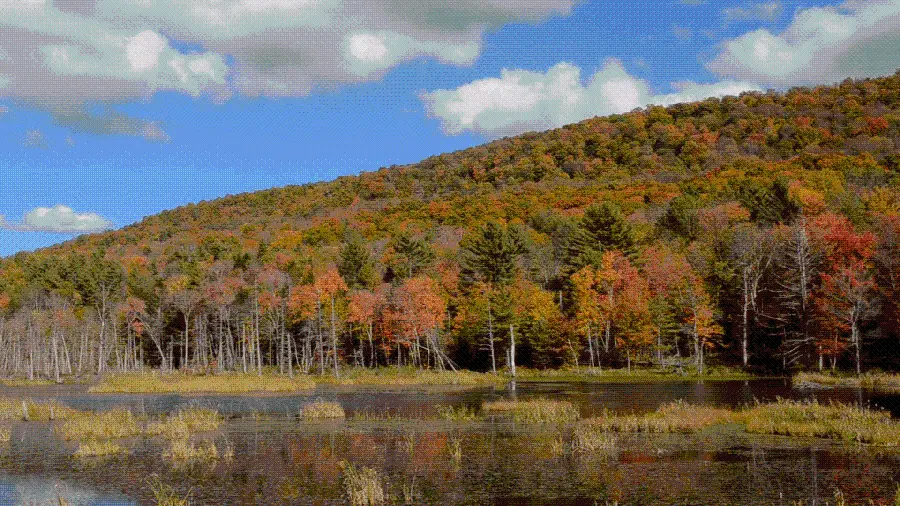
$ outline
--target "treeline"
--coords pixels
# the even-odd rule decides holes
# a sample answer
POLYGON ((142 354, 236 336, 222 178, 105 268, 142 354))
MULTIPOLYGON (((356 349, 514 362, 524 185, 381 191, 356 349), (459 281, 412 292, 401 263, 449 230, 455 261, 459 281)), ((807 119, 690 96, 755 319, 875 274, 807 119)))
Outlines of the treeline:
POLYGON ((0 373, 50 377, 149 367, 214 370, 339 373, 343 366, 407 365, 425 368, 495 370, 506 367, 627 366, 636 363, 703 370, 713 363, 757 370, 895 368, 899 358, 900 188, 900 76, 783 93, 757 93, 595 119, 553 131, 507 139, 476 148, 331 182, 241 195, 166 212, 127 228, 0 261, 0 373))

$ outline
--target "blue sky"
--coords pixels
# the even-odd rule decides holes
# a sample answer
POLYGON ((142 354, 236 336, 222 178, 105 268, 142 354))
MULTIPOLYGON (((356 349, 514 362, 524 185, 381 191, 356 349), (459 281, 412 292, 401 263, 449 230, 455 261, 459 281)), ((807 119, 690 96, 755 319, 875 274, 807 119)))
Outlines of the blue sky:
POLYGON ((229 194, 330 179, 476 145, 501 136, 547 128, 652 103, 666 104, 747 90, 833 83, 844 78, 892 74, 900 64, 900 0, 873 0, 868 2, 663 0, 622 2, 561 0, 418 1, 374 0, 159 0, 153 4, 120 0, 0 0, 0 138, 0 256, 53 244, 85 232, 130 224, 165 209, 229 194), (847 60, 846 53, 872 56, 847 60))

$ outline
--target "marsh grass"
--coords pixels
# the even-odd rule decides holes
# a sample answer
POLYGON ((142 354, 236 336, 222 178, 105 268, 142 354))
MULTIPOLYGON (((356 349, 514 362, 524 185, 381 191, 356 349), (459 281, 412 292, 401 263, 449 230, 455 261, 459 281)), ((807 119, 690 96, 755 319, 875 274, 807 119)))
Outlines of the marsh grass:
POLYGON ((608 413, 580 421, 573 434, 573 447, 589 447, 602 443, 602 434, 615 432, 630 433, 695 433, 713 426, 731 424, 742 426, 749 433, 833 439, 848 442, 887 447, 900 446, 900 422, 891 418, 889 413, 839 403, 823 404, 814 402, 778 399, 775 403, 758 404, 736 411, 714 407, 693 405, 681 402, 666 404, 654 412, 640 415, 616 415, 608 413))
POLYGON ((153 373, 106 375, 102 381, 88 389, 92 393, 176 393, 189 394, 193 393, 232 394, 274 392, 279 393, 312 390, 316 384, 307 377, 290 378, 285 376, 269 375, 260 376, 247 374, 226 373, 213 375, 196 375, 180 373, 153 373))
POLYGON ((22 378, 8 378, 6 379, 0 379, 0 386, 9 387, 24 387, 47 386, 54 385, 57 384, 53 381, 45 379, 34 379, 30 380, 22 378))
POLYGON ((409 482, 405 482, 401 484, 402 502, 403 505, 413 505, 417 504, 418 493, 416 486, 416 476, 413 474, 409 482))
POLYGON ((408 367, 398 368, 392 367, 375 369, 350 369, 342 372, 340 379, 329 376, 318 376, 314 378, 314 382, 325 385, 358 386, 406 387, 423 386, 475 386, 504 384, 509 380, 503 376, 469 371, 446 371, 424 370, 408 367))
POLYGON ((588 419, 582 421, 582 430, 598 432, 655 433, 693 433, 714 425, 734 422, 735 412, 726 409, 700 405, 693 405, 679 401, 663 405, 655 412, 639 415, 616 415, 605 413, 601 416, 588 419))
POLYGON ((879 446, 900 446, 900 425, 887 412, 877 411, 839 403, 821 404, 817 402, 804 402, 779 399, 774 403, 758 404, 747 409, 736 418, 745 424, 747 432, 802 437, 818 437, 879 446))
POLYGON ((726 381, 755 379, 753 375, 740 370, 723 367, 708 368, 702 375, 690 367, 685 367, 683 374, 676 370, 664 370, 657 368, 641 368, 623 369, 595 368, 584 367, 576 369, 571 368, 540 370, 519 368, 516 379, 520 381, 547 382, 552 381, 592 383, 615 383, 674 382, 695 380, 699 379, 711 381, 726 381))
POLYGON ((218 429, 224 419, 217 411, 210 409, 193 407, 181 410, 157 422, 149 424, 145 432, 149 436, 160 435, 171 440, 185 438, 192 433, 213 431, 218 429))
POLYGON ((353 464, 346 461, 341 461, 339 465, 342 471, 342 482, 345 492, 345 496, 352 506, 378 506, 384 504, 386 499, 382 480, 377 471, 371 468, 363 466, 357 467, 353 464))
POLYGON ((325 401, 320 399, 304 406, 302 410, 302 416, 304 420, 309 421, 344 419, 346 414, 342 406, 338 402, 325 401))
POLYGON ((364 422, 370 422, 393 421, 393 422, 406 421, 406 418, 394 413, 386 412, 355 411, 350 420, 364 422))
POLYGON ((590 453, 609 453, 615 451, 618 440, 616 436, 608 432, 601 430, 595 430, 590 424, 582 424, 575 427, 573 434, 571 445, 574 452, 590 453))
POLYGON ((154 474, 147 481, 147 485, 153 495, 156 506, 188 506, 190 498, 190 493, 184 497, 177 494, 173 487, 162 482, 158 475, 154 474))
POLYGON ((163 456, 168 459, 177 462, 210 462, 219 460, 220 456, 217 446, 212 441, 203 441, 198 444, 193 443, 187 438, 179 438, 171 441, 169 449, 164 452, 163 456))
POLYGON ((516 423, 534 424, 567 423, 577 421, 580 415, 577 408, 571 402, 543 399, 522 401, 492 401, 484 404, 483 411, 490 412, 509 413, 516 423))
POLYGON ((461 465, 462 457, 462 437, 450 437, 448 440, 447 450, 450 457, 455 467, 459 467, 461 465))
POLYGON ((0 420, 9 421, 17 421, 21 420, 30 421, 39 421, 64 420, 83 413, 73 409, 64 406, 54 401, 41 401, 27 400, 15 398, 0 398, 0 420))
POLYGON ((481 416, 479 412, 471 407, 466 405, 456 406, 444 406, 438 405, 436 408, 440 419, 449 421, 460 422, 467 422, 480 420, 481 416))
POLYGON ((888 393, 900 393, 900 374, 880 373, 869 373, 859 376, 852 376, 818 373, 814 373, 800 372, 792 378, 794 386, 820 386, 831 387, 835 386, 863 388, 864 389, 888 393))
POLYGON ((79 413, 68 417, 64 422, 61 429, 61 435, 67 440, 74 440, 78 441, 91 440, 125 438, 139 435, 143 433, 136 418, 129 410, 115 409, 110 411, 95 413, 79 413))
POLYGON ((74 455, 76 457, 83 458, 106 457, 117 455, 124 453, 125 449, 117 443, 110 441, 87 439, 79 443, 74 455))

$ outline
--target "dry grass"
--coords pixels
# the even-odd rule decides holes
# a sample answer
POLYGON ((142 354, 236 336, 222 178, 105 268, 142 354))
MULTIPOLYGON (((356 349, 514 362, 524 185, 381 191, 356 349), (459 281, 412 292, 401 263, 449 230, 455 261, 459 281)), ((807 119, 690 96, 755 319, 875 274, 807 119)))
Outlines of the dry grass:
POLYGON ((572 403, 565 401, 558 401, 542 399, 523 401, 494 401, 485 403, 483 407, 484 411, 510 413, 514 421, 518 423, 540 424, 553 423, 566 423, 578 420, 579 412, 572 403))
POLYGON ((381 477, 375 469, 362 466, 358 468, 352 464, 343 460, 340 464, 342 471, 342 481, 345 492, 345 496, 352 506, 378 506, 384 504, 386 499, 381 477))
POLYGON ((900 374, 878 373, 869 373, 859 376, 846 376, 830 374, 801 372, 793 377, 793 382, 795 386, 824 386, 828 387, 837 386, 862 388, 887 393, 900 393, 900 374))
POLYGON ((0 443, 6 443, 10 442, 11 438, 11 429, 7 427, 0 427, 0 443))
POLYGON ((154 474, 146 481, 153 495, 156 506, 189 506, 189 496, 183 497, 176 493, 173 487, 162 482, 158 476, 154 474))
POLYGON ((614 415, 606 413, 601 416, 588 419, 581 422, 586 429, 600 432, 659 433, 693 433, 714 425, 734 422, 735 412, 726 409, 707 406, 688 404, 680 401, 661 406, 657 411, 642 415, 614 415))
POLYGON ((320 399, 304 406, 302 410, 302 417, 308 421, 335 419, 344 419, 346 415, 344 410, 340 404, 336 402, 324 401, 320 399))
POLYGON ((185 394, 198 393, 231 394, 274 392, 278 393, 304 391, 315 388, 315 384, 308 377, 290 378, 285 376, 267 375, 260 376, 247 374, 194 375, 178 373, 165 374, 155 373, 146 374, 127 374, 107 375, 102 381, 88 390, 92 393, 181 393, 185 394))
POLYGON ((171 441, 169 449, 164 452, 163 456, 170 460, 178 462, 210 462, 219 460, 220 456, 216 445, 212 442, 206 441, 196 444, 190 442, 188 438, 179 438, 171 441))
POLYGON ((677 382, 701 378, 707 381, 725 381, 754 379, 753 375, 741 370, 722 367, 708 368, 701 376, 693 367, 685 367, 685 374, 671 370, 662 370, 658 368, 641 368, 635 367, 631 369, 592 368, 588 367, 538 370, 536 369, 518 368, 516 379, 523 381, 537 381, 599 383, 632 383, 677 382))
POLYGON ((6 379, 0 379, 0 386, 11 387, 23 387, 46 386, 54 385, 57 384, 53 381, 45 379, 34 379, 30 380, 22 378, 8 378, 6 379))
POLYGON ((69 416, 62 425, 61 435, 67 440, 75 440, 80 441, 87 440, 110 439, 130 437, 139 435, 143 432, 139 426, 137 420, 129 410, 117 409, 98 413, 79 413, 69 416))
POLYGON ((740 416, 748 432, 794 436, 826 438, 880 446, 900 446, 900 425, 887 412, 877 411, 836 403, 826 405, 815 402, 799 402, 780 399, 774 403, 756 405, 744 411, 740 416))
POLYGON ((102 441, 90 439, 80 442, 73 456, 81 458, 102 457, 106 457, 120 454, 125 452, 124 448, 114 442, 108 441, 102 441))
POLYGON ((452 437, 448 439, 448 443, 447 447, 448 453, 455 467, 459 467, 461 465, 462 457, 462 437, 452 437))
POLYGON ((593 426, 589 424, 580 424, 573 430, 572 447, 573 451, 587 453, 602 453, 611 452, 615 450, 618 440, 616 436, 605 431, 601 430, 595 430, 593 426))
POLYGON ((445 371, 423 370, 412 368, 382 368, 378 369, 353 369, 344 371, 339 379, 328 376, 321 376, 315 377, 315 382, 326 385, 361 386, 403 387, 426 386, 470 386, 493 385, 505 383, 508 379, 498 375, 480 373, 469 371, 445 371))
POLYGON ((184 438, 193 433, 217 430, 223 421, 222 417, 217 411, 204 408, 185 408, 171 415, 158 422, 152 423, 146 429, 146 435, 162 435, 168 439, 172 440, 184 438))
POLYGON ((467 422, 481 420, 481 416, 475 409, 465 405, 455 407, 451 406, 437 406, 438 417, 444 420, 458 422, 467 422))
POLYGON ((29 420, 41 421, 58 420, 64 420, 80 413, 78 411, 64 406, 54 401, 40 401, 26 400, 14 398, 2 398, 0 401, 0 420, 8 421, 29 420))

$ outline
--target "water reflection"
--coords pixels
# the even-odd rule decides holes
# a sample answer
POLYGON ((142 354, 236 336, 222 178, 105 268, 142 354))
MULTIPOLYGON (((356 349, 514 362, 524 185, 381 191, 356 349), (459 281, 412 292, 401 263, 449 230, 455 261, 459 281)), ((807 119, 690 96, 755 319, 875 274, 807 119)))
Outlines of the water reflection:
POLYGON ((624 384, 608 385, 518 383, 515 388, 480 389, 471 391, 385 392, 324 389, 306 395, 260 397, 96 396, 77 390, 45 395, 82 409, 104 409, 125 405, 140 413, 168 412, 189 404, 207 405, 231 415, 223 430, 202 437, 234 449, 235 459, 175 466, 161 457, 166 443, 158 440, 127 442, 129 454, 106 460, 75 460, 69 447, 56 437, 48 423, 15 424, 10 443, 0 446, 0 504, 53 504, 62 485, 70 504, 153 504, 146 477, 156 474, 194 504, 342 504, 341 461, 376 469, 394 503, 450 505, 503 504, 553 505, 636 504, 792 504, 801 500, 810 505, 832 502, 838 489, 854 504, 892 499, 900 478, 899 455, 812 440, 750 435, 728 426, 693 435, 617 435, 609 448, 591 453, 573 452, 571 428, 517 426, 508 421, 456 424, 435 419, 437 405, 480 406, 484 401, 505 398, 557 397, 577 403, 584 417, 607 408, 622 412, 644 412, 681 397, 689 402, 733 406, 783 397, 854 402, 897 409, 897 396, 873 395, 855 390, 795 391, 779 380, 719 383, 624 384), (347 421, 310 423, 296 417, 304 404, 318 398, 340 402, 350 417, 347 421), (353 420, 354 413, 394 413, 421 420, 353 420))

